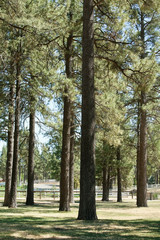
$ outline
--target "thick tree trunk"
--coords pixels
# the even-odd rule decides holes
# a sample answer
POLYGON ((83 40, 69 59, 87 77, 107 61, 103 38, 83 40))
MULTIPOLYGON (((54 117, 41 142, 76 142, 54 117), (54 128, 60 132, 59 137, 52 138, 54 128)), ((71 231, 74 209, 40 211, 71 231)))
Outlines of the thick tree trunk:
POLYGON ((140 207, 147 207, 147 123, 146 110, 143 109, 146 103, 146 95, 144 91, 142 91, 141 94, 141 109, 140 128, 140 153, 139 157, 138 170, 137 195, 137 206, 140 207))
POLYGON ((20 66, 18 62, 17 65, 17 72, 16 76, 17 80, 16 81, 16 101, 15 118, 15 124, 14 141, 14 145, 13 162, 12 175, 11 190, 9 206, 11 208, 16 208, 17 206, 16 198, 17 194, 17 184, 18 166, 18 162, 19 144, 19 134, 20 110, 20 66))
MULTIPOLYGON (((60 203, 59 210, 62 211, 68 211, 70 210, 69 187, 69 180, 70 160, 70 134, 71 114, 71 102, 69 97, 68 88, 67 86, 65 90, 64 102, 64 106, 63 125, 63 132, 62 149, 61 168, 60 187, 60 203)), ((72 78, 72 44, 73 38, 72 33, 71 33, 67 40, 67 46, 65 58, 66 64, 66 74, 68 78, 72 78)))
POLYGON ((118 187, 117 191, 118 189, 117 194, 117 202, 122 202, 122 194, 121 179, 121 171, 120 164, 121 158, 120 151, 120 147, 118 147, 117 150, 117 160, 118 164, 117 171, 117 183, 118 187))
POLYGON ((63 137, 62 148, 61 167, 60 188, 60 202, 59 211, 68 211, 70 210, 69 197, 69 169, 70 151, 70 108, 71 104, 69 99, 66 95, 64 98, 64 109, 63 128, 63 137))
POLYGON ((70 199, 70 203, 74 203, 74 146, 75 138, 74 140, 75 135, 74 122, 74 115, 72 111, 71 131, 70 129, 71 133, 70 131, 70 167, 69 182, 69 187, 70 199))
POLYGON ((82 74, 82 126, 81 149, 81 157, 80 180, 80 202, 78 220, 93 220, 97 219, 96 211, 95 196, 95 151, 94 147, 95 141, 95 107, 94 84, 94 35, 93 25, 94 13, 93 8, 94 10, 93 4, 94 6, 93 0, 84 0, 83 9, 83 41, 82 74))
POLYGON ((105 164, 103 167, 103 194, 102 201, 109 201, 109 193, 110 179, 110 169, 109 165, 108 168, 105 164))
POLYGON ((6 171, 5 189, 5 196, 3 205, 8 207, 10 198, 11 185, 12 173, 13 155, 14 136, 14 96, 15 88, 14 83, 10 83, 10 91, 9 108, 9 117, 8 122, 9 120, 8 129, 8 137, 7 150, 7 154, 6 171))
MULTIPOLYGON (((27 192, 26 205, 34 205, 34 155, 35 137, 35 111, 31 106, 30 120, 30 127, 29 144, 29 149, 28 166, 28 181, 27 192)), ((31 100, 31 105, 33 104, 34 105, 31 100)))
MULTIPOLYGON (((145 109, 144 108, 146 104, 146 94, 145 89, 141 83, 141 99, 140 104, 141 102, 140 115, 140 131, 139 150, 138 165, 137 163, 138 168, 137 185, 137 206, 140 207, 147 207, 147 114, 145 109)), ((144 15, 142 11, 141 13, 141 39, 143 51, 141 55, 142 60, 145 56, 145 30, 144 15)), ((144 81, 144 79, 141 80, 144 81)))

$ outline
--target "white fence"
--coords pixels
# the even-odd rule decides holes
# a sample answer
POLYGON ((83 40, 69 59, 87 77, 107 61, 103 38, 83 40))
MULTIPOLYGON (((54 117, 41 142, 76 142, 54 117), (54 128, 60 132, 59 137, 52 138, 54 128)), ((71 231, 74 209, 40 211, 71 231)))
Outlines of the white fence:
MULTIPOLYGON (((35 199, 48 199, 59 200, 60 196, 60 191, 58 190, 53 190, 39 189, 34 191, 34 195, 35 199)), ((135 191, 123 191, 122 193, 122 197, 125 198, 134 198, 135 196, 135 191)), ((25 190, 18 190, 17 193, 17 198, 26 198, 26 194, 28 192, 25 190)), ((102 199, 102 190, 97 190, 96 193, 96 199, 102 199)), ((74 190, 74 198, 78 200, 80 195, 80 190, 74 190)), ((117 196, 117 191, 110 191, 109 196, 111 198, 116 198, 117 196)), ((5 191, 4 190, 0 190, 0 197, 3 198, 4 196, 5 191)))

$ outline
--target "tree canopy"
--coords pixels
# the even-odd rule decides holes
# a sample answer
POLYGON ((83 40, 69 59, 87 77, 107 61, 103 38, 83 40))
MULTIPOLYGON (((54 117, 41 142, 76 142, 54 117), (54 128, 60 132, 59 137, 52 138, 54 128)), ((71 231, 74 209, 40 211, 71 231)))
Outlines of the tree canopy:
MULTIPOLYGON (((107 176, 109 181, 118 184, 118 173, 121 177, 122 189, 137 184, 137 206, 147 206, 146 192, 148 184, 152 182, 159 184, 160 164, 159 158, 160 150, 159 114, 160 98, 159 70, 160 58, 160 1, 156 0, 94 1, 69 0, 65 1, 32 0, 4 0, 0 4, 0 139, 6 142, 7 147, 3 147, 0 158, 1 178, 8 179, 8 191, 10 187, 11 176, 13 177, 19 173, 18 182, 27 180, 26 165, 34 171, 34 179, 54 178, 61 181, 61 192, 66 193, 61 195, 60 210, 69 211, 70 186, 79 187, 81 181, 81 193, 87 185, 83 174, 79 180, 79 171, 85 173, 88 178, 88 184, 95 181, 97 185, 107 184, 107 176), (46 143, 39 143, 37 135, 44 134, 47 139, 46 143), (85 22, 92 9, 93 15, 89 22, 85 22), (70 175, 75 183, 71 182, 70 175), (95 164, 95 169, 91 166, 95 164)), ((82 199, 80 215, 87 206, 84 206, 82 199)), ((94 189, 90 185, 91 193, 95 195, 94 189)))

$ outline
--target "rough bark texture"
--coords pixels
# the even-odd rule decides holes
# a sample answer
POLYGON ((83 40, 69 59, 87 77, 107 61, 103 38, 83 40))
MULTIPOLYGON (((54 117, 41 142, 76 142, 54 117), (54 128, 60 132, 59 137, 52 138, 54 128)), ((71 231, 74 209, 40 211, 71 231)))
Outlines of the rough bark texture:
MULTIPOLYGON (((63 133, 62 148, 61 167, 60 187, 60 203, 59 210, 62 211, 69 211, 70 209, 69 189, 69 180, 70 160, 70 134, 71 114, 71 102, 69 97, 68 88, 67 86, 65 90, 64 102, 64 106, 63 123, 63 133)), ((67 40, 67 46, 65 58, 66 64, 66 74, 68 78, 72 77, 72 44, 73 38, 72 33, 71 33, 67 40)))
MULTIPOLYGON (((30 119, 30 127, 29 144, 29 149, 28 166, 28 179, 27 194, 26 205, 34 205, 34 155, 35 137, 35 110, 31 108, 30 119)), ((32 105, 32 102, 31 103, 32 105)))
POLYGON ((68 97, 64 97, 64 108, 63 127, 63 137, 62 148, 61 167, 60 188, 60 203, 59 210, 62 211, 68 211, 70 210, 69 197, 69 169, 70 151, 70 101, 68 97))
POLYGON ((140 156, 140 101, 138 101, 138 109, 137 124, 137 173, 136 171, 137 177, 136 175, 137 183, 137 207, 139 204, 138 205, 139 196, 139 191, 140 193, 139 186, 139 172, 138 174, 139 170, 140 156))
POLYGON ((138 184, 137 193, 137 206, 140 207, 147 207, 147 123, 146 110, 143 109, 144 104, 145 106, 146 100, 146 96, 145 92, 142 91, 141 94, 141 103, 142 107, 141 109, 140 128, 140 151, 138 167, 138 181, 137 186, 138 184))
POLYGON ((109 193, 110 179, 110 169, 109 165, 108 168, 105 164, 103 167, 103 194, 102 201, 109 201, 109 193))
POLYGON ((74 140, 75 135, 74 122, 74 115, 72 111, 72 119, 71 123, 70 136, 70 168, 69 181, 69 185, 70 203, 74 203, 74 146, 75 138, 74 140))
POLYGON ((7 154, 6 171, 5 189, 5 196, 3 205, 6 206, 10 205, 9 204, 10 194, 11 188, 12 170, 13 158, 13 154, 14 136, 14 96, 15 88, 14 83, 9 83, 11 84, 10 89, 9 109, 9 117, 8 122, 9 120, 8 129, 8 137, 7 150, 7 154))
POLYGON ((94 17, 93 10, 93 0, 84 0, 83 9, 83 53, 82 62, 83 60, 82 67, 82 127, 81 150, 81 158, 80 181, 80 202, 78 220, 93 220, 97 219, 96 211, 95 196, 95 158, 94 154, 95 150, 94 148, 95 132, 95 107, 94 84, 94 45, 93 22, 94 17))
POLYGON ((118 164, 117 171, 117 184, 118 188, 117 191, 118 189, 117 194, 117 202, 122 202, 122 194, 121 179, 121 171, 120 164, 121 158, 120 151, 120 147, 118 147, 117 150, 117 160, 118 164))
POLYGON ((18 166, 18 162, 19 144, 19 134, 20 110, 20 67, 19 63, 17 63, 16 86, 16 101, 15 118, 15 124, 14 141, 14 146, 13 161, 12 176, 11 189, 10 200, 9 207, 12 208, 16 208, 17 206, 16 198, 17 194, 17 182, 18 166))
MULTIPOLYGON (((147 207, 147 114, 145 109, 144 108, 146 104, 146 93, 145 88, 142 84, 141 87, 141 99, 140 104, 141 102, 140 115, 140 127, 139 154, 138 162, 137 167, 138 165, 137 188, 137 206, 140 207, 147 207)), ((142 60, 145 56, 145 30, 144 15, 145 14, 141 13, 141 39, 143 50, 141 56, 142 60)))

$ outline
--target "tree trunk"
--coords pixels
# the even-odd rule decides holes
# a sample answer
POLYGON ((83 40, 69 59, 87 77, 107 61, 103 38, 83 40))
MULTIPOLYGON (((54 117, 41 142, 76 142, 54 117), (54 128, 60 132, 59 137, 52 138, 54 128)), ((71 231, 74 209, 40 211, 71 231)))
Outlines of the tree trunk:
POLYGON ((117 202, 122 202, 122 195, 121 180, 121 172, 120 163, 121 159, 120 152, 120 147, 118 147, 117 150, 117 160, 118 164, 117 171, 117 183, 118 187, 117 196, 117 202))
POLYGON ((103 167, 103 194, 102 201, 109 201, 109 193, 110 179, 110 169, 109 165, 108 168, 105 164, 103 167))
POLYGON ((63 136, 62 149, 61 168, 60 187, 60 204, 59 211, 68 211, 70 210, 69 199, 69 168, 70 150, 70 101, 68 97, 66 95, 64 98, 64 109, 63 128, 63 136))
POLYGON ((143 109, 144 106, 146 102, 146 96, 145 92, 142 91, 141 94, 141 109, 140 128, 140 153, 139 157, 138 170, 137 195, 137 206, 140 207, 147 207, 147 123, 146 110, 143 109))
POLYGON ((83 46, 82 67, 82 126, 81 149, 81 156, 80 179, 80 200, 78 220, 93 220, 97 219, 96 211, 95 196, 95 151, 94 147, 95 141, 95 107, 94 84, 94 34, 93 25, 94 13, 93 0, 84 0, 83 9, 83 38, 82 42, 83 46))
MULTIPOLYGON (((141 97, 140 120, 140 142, 138 163, 137 166, 138 164, 137 189, 137 206, 140 207, 147 207, 147 114, 145 109, 144 108, 146 104, 146 94, 145 89, 142 85, 141 87, 141 97)), ((141 55, 142 60, 145 56, 145 30, 144 15, 141 11, 141 39, 143 51, 141 55)))
POLYGON ((139 186, 138 182, 139 184, 139 178, 138 180, 139 175, 138 171, 139 171, 140 155, 140 102, 138 99, 138 112, 137 116, 138 114, 137 119, 137 173, 136 171, 137 177, 136 176, 137 182, 137 206, 139 205, 138 203, 139 197, 138 195, 140 191, 139 190, 139 186))
POLYGON ((16 68, 17 66, 16 83, 16 101, 15 118, 15 124, 14 141, 14 145, 13 162, 12 175, 11 190, 9 206, 11 208, 16 208, 17 206, 16 198, 17 194, 17 182, 18 166, 18 162, 19 144, 19 134, 20 110, 20 66, 18 61, 16 68))
POLYGON ((10 196, 11 186, 12 170, 13 158, 13 154, 14 136, 14 96, 15 88, 14 83, 10 83, 10 91, 9 108, 8 131, 8 137, 7 150, 7 154, 6 171, 5 189, 5 194, 4 201, 3 205, 6 206, 10 205, 9 204, 10 196))
POLYGON ((20 185, 21 182, 21 173, 22 175, 21 168, 22 170, 21 165, 21 161, 19 161, 18 167, 19 171, 19 175, 18 173, 19 178, 18 181, 20 185))
MULTIPOLYGON (((34 205, 34 155, 35 137, 35 108, 34 110, 31 106, 30 121, 30 127, 29 144, 29 149, 28 166, 28 179, 27 194, 26 205, 34 205)), ((34 106, 34 99, 33 102, 31 100, 31 105, 33 104, 34 106)))
MULTIPOLYGON (((64 102, 64 106, 63 125, 63 133, 62 148, 61 167, 60 187, 60 202, 59 211, 69 211, 70 209, 69 189, 69 179, 70 159, 70 136, 71 108, 71 102, 69 97, 68 88, 67 86, 65 90, 64 102)), ((71 32, 67 40, 67 46, 65 58, 66 64, 66 74, 68 78, 72 78, 72 46, 73 36, 71 32)))
POLYGON ((70 133, 70 168, 69 181, 69 185, 70 199, 70 203, 74 203, 74 141, 75 143, 74 139, 75 135, 74 129, 75 131, 74 126, 74 114, 72 111, 72 117, 70 133))

